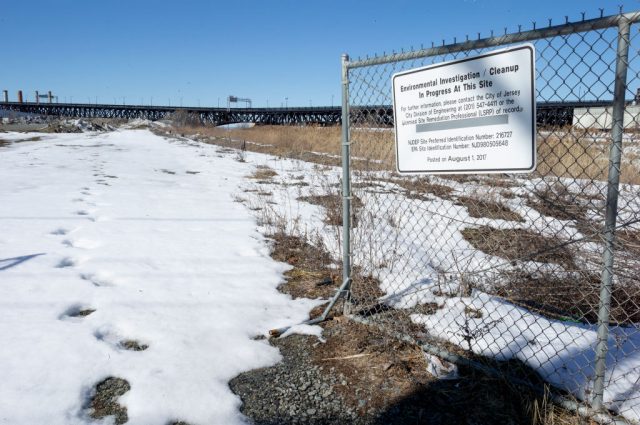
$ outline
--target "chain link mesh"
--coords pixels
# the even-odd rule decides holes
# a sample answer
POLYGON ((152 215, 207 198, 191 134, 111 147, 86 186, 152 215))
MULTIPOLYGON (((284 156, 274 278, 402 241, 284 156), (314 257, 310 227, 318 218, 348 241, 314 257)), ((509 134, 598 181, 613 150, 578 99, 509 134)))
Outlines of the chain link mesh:
MULTIPOLYGON (((533 382, 542 381, 585 402, 592 401, 599 311, 603 271, 604 231, 612 137, 612 112, 618 39, 618 27, 602 28, 595 28, 569 34, 565 27, 532 41, 536 48, 537 144, 538 167, 532 174, 407 176, 395 172, 394 133, 389 109, 392 102, 391 76, 399 71, 484 53, 491 49, 481 48, 447 52, 427 57, 349 68, 349 87, 352 206, 352 314, 369 319, 391 332, 398 332, 487 362, 533 382)), ((640 420, 640 318, 640 108, 633 101, 639 82, 640 61, 638 25, 634 23, 631 29, 619 193, 604 398, 605 406, 629 419, 640 420)))

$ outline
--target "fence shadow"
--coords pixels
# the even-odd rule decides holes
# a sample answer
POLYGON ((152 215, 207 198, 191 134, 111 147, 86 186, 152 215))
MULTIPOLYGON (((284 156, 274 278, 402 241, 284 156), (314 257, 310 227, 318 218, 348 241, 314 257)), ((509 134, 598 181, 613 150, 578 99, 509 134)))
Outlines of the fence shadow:
POLYGON ((22 263, 32 259, 39 256, 45 255, 45 253, 37 253, 39 254, 34 254, 16 257, 12 258, 0 259, 0 272, 17 266, 22 263))

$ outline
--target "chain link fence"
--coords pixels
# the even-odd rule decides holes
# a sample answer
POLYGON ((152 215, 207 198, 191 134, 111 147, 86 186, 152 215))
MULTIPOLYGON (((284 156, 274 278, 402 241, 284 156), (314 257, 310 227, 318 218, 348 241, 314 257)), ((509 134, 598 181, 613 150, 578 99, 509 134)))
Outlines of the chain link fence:
POLYGON ((536 28, 525 31, 464 41, 352 61, 345 57, 343 63, 344 272, 349 281, 350 316, 379 325, 391 333, 406 335, 437 352, 479 360, 494 370, 533 385, 545 385, 581 401, 597 411, 604 408, 630 422, 640 422, 640 138, 640 105, 636 105, 640 66, 639 12, 536 28), (395 172, 391 75, 405 70, 479 54, 525 42, 534 44, 536 53, 537 169, 531 174, 484 174, 408 176, 395 172))

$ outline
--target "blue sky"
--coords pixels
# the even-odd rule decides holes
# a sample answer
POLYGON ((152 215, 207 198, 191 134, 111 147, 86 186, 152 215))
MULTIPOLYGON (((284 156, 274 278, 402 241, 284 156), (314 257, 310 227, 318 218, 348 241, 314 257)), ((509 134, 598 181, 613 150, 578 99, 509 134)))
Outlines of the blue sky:
POLYGON ((61 101, 114 103, 143 103, 202 106, 226 105, 227 95, 252 98, 254 106, 319 106, 339 103, 340 81, 340 54, 347 53, 356 57, 442 42, 463 39, 466 34, 488 36, 490 31, 516 31, 518 23, 528 30, 533 20, 546 25, 550 17, 554 23, 563 22, 565 14, 577 21, 585 11, 587 18, 599 16, 599 8, 605 8, 605 15, 616 14, 621 4, 626 12, 640 9, 640 0, 558 0, 512 1, 505 0, 367 1, 216 1, 191 0, 171 1, 96 1, 88 0, 28 1, 4 0, 0 7, 0 89, 9 89, 12 99, 20 88, 31 101, 35 90, 52 90, 61 101))

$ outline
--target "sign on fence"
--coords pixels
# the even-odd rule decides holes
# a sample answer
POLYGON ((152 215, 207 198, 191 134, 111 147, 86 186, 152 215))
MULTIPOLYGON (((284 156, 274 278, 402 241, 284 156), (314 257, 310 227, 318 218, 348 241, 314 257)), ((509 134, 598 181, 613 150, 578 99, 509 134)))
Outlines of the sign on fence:
POLYGON ((526 44, 476 56, 397 73, 392 76, 397 168, 400 173, 459 173, 532 172, 536 167, 535 122, 535 53, 533 45, 526 44))

